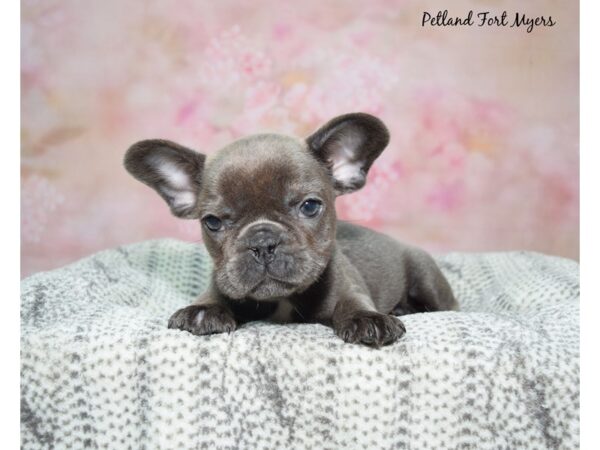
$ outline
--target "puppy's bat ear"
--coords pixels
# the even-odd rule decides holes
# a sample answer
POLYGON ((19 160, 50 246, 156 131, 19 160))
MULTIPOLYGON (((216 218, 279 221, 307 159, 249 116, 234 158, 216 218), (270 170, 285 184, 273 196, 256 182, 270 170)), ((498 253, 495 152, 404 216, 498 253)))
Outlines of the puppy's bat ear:
POLYGON ((129 148, 124 159, 125 168, 137 179, 146 184, 158 192, 168 204, 173 214, 179 218, 193 219, 198 217, 197 202, 201 184, 201 179, 206 157, 201 154, 173 142, 165 140, 145 140, 136 143, 129 148))
POLYGON ((313 154, 328 167, 333 177, 335 193, 339 195, 355 191, 364 186, 367 174, 373 162, 381 153, 389 142, 389 133, 382 121, 371 115, 364 113, 350 113, 333 119, 307 138, 308 145, 313 154))

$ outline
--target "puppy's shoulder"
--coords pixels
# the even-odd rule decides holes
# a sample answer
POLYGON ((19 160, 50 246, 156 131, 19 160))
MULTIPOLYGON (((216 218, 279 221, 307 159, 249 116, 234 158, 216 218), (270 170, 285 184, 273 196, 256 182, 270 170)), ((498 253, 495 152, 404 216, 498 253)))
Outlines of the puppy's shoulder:
POLYGON ((336 237, 339 242, 372 244, 375 243, 399 245, 407 248, 408 249, 412 249, 412 247, 406 245, 387 235, 371 229, 361 226, 343 221, 337 221, 337 230, 336 237))
POLYGON ((365 227, 342 221, 338 221, 336 238, 338 243, 343 250, 360 251, 368 253, 377 253, 381 255, 393 255, 396 257, 411 259, 429 259, 430 257, 427 252, 419 248, 399 241, 387 235, 365 227))

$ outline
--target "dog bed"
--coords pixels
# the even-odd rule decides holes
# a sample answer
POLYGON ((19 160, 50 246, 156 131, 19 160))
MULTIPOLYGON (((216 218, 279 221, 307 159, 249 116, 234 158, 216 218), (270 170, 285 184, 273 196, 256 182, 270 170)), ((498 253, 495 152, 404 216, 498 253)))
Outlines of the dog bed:
POLYGON ((210 272, 210 261, 203 247, 174 240, 156 240, 100 252, 61 269, 36 274, 22 281, 21 330, 21 437, 23 449, 99 448, 194 449, 514 449, 579 448, 579 266, 575 261, 529 252, 450 254, 437 258, 460 303, 460 311, 417 314, 402 317, 408 333, 394 345, 376 349, 344 343, 327 327, 316 324, 281 325, 264 322, 248 323, 233 333, 199 337, 165 327, 171 313, 192 301, 205 289, 210 272))

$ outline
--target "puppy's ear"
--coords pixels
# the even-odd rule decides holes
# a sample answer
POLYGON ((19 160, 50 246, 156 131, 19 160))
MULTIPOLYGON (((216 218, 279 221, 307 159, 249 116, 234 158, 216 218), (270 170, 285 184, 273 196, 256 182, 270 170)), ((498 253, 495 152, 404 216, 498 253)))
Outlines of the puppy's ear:
POLYGON ((333 177, 335 193, 339 195, 355 191, 364 186, 367 174, 373 162, 381 153, 389 142, 389 133, 382 121, 375 117, 364 113, 351 113, 334 118, 318 130, 307 139, 308 146, 315 156, 329 168, 333 177))
POLYGON ((140 181, 155 189, 168 204, 174 215, 181 218, 192 219, 197 218, 197 202, 205 160, 205 155, 196 152, 173 142, 165 140, 145 140, 136 143, 129 148, 124 159, 124 164, 127 171, 140 181))

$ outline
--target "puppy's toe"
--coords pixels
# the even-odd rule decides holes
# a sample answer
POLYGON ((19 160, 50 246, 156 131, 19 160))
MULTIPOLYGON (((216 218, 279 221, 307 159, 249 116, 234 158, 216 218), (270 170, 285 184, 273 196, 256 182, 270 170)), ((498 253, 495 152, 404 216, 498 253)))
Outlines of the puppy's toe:
POLYGON ((184 330, 196 335, 204 335, 235 331, 236 326, 236 322, 229 310, 219 305, 206 306, 200 305, 190 305, 179 310, 174 313, 169 320, 167 328, 184 330))
POLYGON ((381 331, 380 329, 381 325, 376 318, 368 317, 361 317, 359 320, 360 326, 359 324, 358 338, 362 344, 371 345, 377 346, 380 341, 381 335, 381 331))
POLYGON ((358 325, 358 322, 350 320, 345 322, 340 326, 335 329, 337 335, 346 342, 352 343, 356 342, 356 338, 358 325))
POLYGON ((403 336, 406 332, 405 326, 401 320, 396 317, 392 315, 384 315, 382 319, 383 322, 382 327, 383 333, 381 339, 381 345, 387 345, 392 343, 396 341, 403 336))
POLYGON ((198 323, 197 319, 197 331, 193 334, 201 334, 201 335, 222 333, 226 332, 228 333, 234 331, 236 328, 236 323, 234 318, 228 309, 218 306, 213 306, 205 310, 205 313, 198 323))
POLYGON ((205 308, 199 305, 191 305, 178 310, 169 318, 168 324, 168 328, 173 329, 177 329, 189 331, 193 326, 195 319, 199 314, 204 315, 204 310, 205 308))
POLYGON ((359 343, 370 346, 377 347, 391 344, 400 338, 406 331, 402 322, 396 317, 379 313, 367 311, 360 311, 337 326, 335 330, 337 335, 347 342, 352 343, 359 343))

